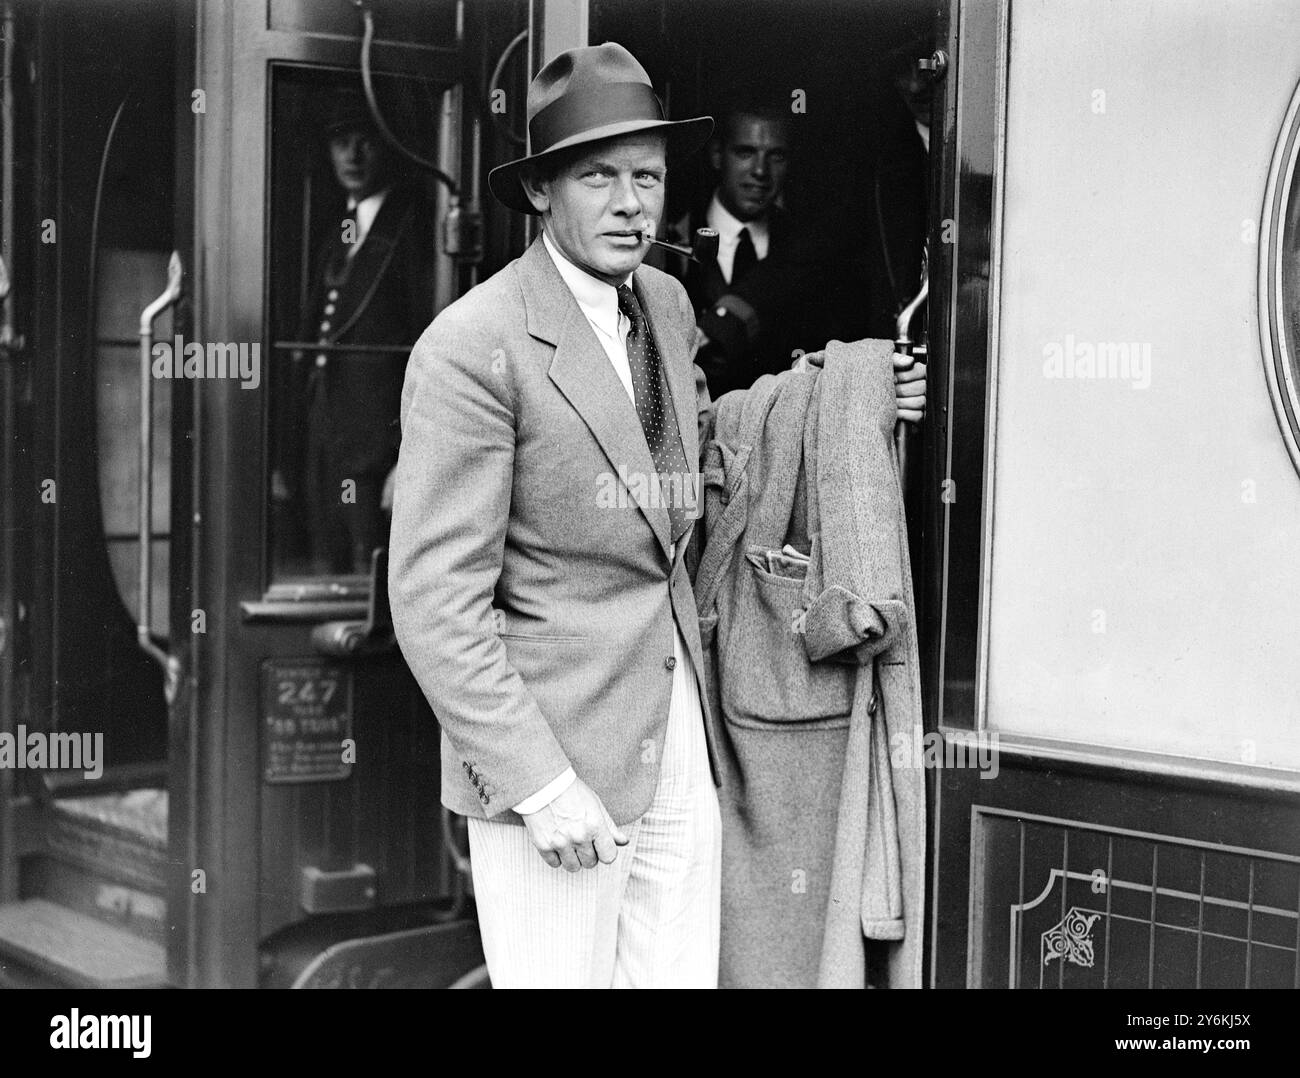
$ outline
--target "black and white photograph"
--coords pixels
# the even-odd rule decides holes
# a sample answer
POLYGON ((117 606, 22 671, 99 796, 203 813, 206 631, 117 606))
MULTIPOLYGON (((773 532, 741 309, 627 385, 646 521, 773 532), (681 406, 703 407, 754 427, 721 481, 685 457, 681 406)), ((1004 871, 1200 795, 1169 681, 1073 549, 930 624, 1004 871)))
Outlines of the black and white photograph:
MULTIPOLYGON (((158 1059, 201 1010, 182 989, 1084 989, 1066 1007, 1025 995, 1025 1027, 1078 1023, 1077 1059, 1248 1055, 1266 1043, 1269 989, 1300 989, 1300 13, 1296 0, 0 0, 0 981, 37 1048, 158 1059)), ((948 1051, 907 998, 868 1012, 948 1051)), ((223 995, 253 1027, 279 1028, 263 1005, 223 995)))

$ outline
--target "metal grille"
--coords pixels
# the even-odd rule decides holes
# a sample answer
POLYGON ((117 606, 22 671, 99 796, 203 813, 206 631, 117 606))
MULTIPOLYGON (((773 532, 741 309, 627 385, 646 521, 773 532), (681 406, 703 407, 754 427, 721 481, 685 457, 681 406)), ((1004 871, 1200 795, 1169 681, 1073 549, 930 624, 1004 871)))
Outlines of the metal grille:
POLYGON ((973 983, 1028 988, 1097 987, 1300 987, 1300 858, 1259 849, 1247 849, 1050 818, 977 809, 972 929, 973 983))

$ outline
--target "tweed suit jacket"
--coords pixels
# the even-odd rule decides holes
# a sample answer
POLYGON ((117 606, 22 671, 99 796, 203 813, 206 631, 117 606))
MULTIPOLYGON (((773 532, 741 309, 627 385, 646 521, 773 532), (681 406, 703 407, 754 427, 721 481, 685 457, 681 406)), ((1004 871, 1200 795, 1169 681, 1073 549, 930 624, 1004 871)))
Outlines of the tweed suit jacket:
MULTIPOLYGON (((511 808, 571 767, 600 797, 617 824, 627 824, 647 811, 658 779, 673 679, 675 622, 697 672, 703 669, 695 602, 683 555, 693 528, 672 549, 668 510, 647 483, 655 467, 636 412, 603 348, 539 238, 523 255, 440 313, 416 343, 407 370, 401 404, 402 439, 395 486, 388 583, 398 644, 442 726, 442 803, 464 815, 522 823, 511 808)), ((661 355, 693 485, 698 483, 700 430, 711 423, 711 407, 702 375, 689 359, 694 316, 681 283, 645 265, 634 273, 633 285, 661 355)))

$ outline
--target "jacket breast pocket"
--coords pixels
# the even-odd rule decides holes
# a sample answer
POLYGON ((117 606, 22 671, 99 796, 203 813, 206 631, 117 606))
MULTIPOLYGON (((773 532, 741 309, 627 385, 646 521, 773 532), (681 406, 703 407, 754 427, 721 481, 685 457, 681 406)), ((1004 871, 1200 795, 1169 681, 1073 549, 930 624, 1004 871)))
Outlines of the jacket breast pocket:
POLYGON ((801 577, 785 576, 762 569, 747 561, 740 567, 736 597, 726 644, 726 660, 720 683, 723 711, 729 723, 747 727, 827 728, 848 726, 858 667, 835 662, 809 662, 804 644, 805 580, 801 577))

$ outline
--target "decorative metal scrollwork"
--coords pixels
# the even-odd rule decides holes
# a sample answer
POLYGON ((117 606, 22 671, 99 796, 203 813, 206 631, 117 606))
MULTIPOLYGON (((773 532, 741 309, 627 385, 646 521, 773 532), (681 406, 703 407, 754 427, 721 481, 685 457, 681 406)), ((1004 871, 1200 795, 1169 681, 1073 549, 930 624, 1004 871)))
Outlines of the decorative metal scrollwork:
POLYGON ((1094 967, 1094 949, 1091 937, 1094 924, 1101 915, 1097 913, 1091 913, 1074 906, 1058 924, 1042 934, 1042 963, 1045 967, 1055 958, 1086 968, 1094 967))

